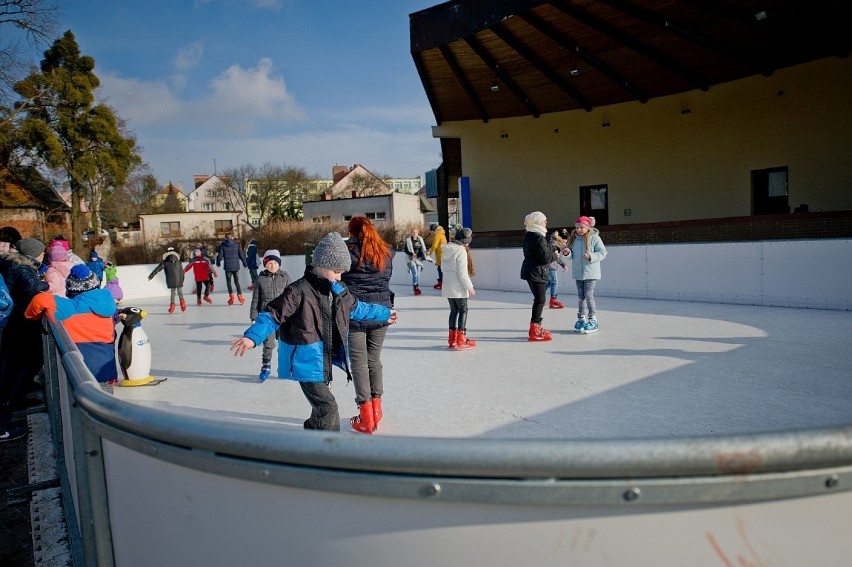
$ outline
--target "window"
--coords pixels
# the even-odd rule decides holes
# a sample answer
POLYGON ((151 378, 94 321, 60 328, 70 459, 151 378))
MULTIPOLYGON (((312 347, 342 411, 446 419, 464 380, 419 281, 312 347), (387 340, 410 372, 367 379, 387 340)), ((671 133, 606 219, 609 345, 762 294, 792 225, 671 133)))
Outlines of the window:
POLYGON ((605 226, 609 224, 608 219, 608 186, 604 184, 598 185, 582 186, 579 188, 580 192, 580 215, 587 216, 595 217, 596 226, 605 226))
POLYGON ((233 221, 229 220, 214 220, 214 229, 217 235, 225 233, 231 232, 233 228, 233 221))
POLYGON ((260 223, 260 218, 252 218, 250 221, 250 223, 254 226, 258 226, 260 223))
POLYGON ((211 189, 209 189, 205 191, 205 195, 208 197, 213 197, 214 195, 214 191, 211 189))
POLYGON ((348 222, 349 221, 353 218, 353 215, 344 214, 343 217, 344 221, 348 222))
POLYGON ((211 203, 204 203, 202 209, 203 207, 203 211, 213 211, 213 204, 211 203))
POLYGON ((258 213, 259 211, 259 206, 255 205, 251 205, 253 206, 250 206, 250 212, 253 213, 258 213))
POLYGON ((366 218, 370 219, 371 220, 386 220, 386 212, 382 211, 380 212, 368 212, 365 214, 366 218))
POLYGON ((331 217, 327 215, 326 216, 316 217, 312 217, 312 222, 317 224, 322 223, 326 223, 331 221, 331 217))
POLYGON ((223 211, 229 211, 233 209, 231 203, 223 203, 222 208, 223 211))
POLYGON ((161 236, 167 237, 171 237, 180 236, 180 222, 161 222, 160 224, 161 236))
POLYGON ((752 215, 776 214, 785 214, 790 212, 788 190, 788 169, 787 166, 751 171, 752 183, 752 215))

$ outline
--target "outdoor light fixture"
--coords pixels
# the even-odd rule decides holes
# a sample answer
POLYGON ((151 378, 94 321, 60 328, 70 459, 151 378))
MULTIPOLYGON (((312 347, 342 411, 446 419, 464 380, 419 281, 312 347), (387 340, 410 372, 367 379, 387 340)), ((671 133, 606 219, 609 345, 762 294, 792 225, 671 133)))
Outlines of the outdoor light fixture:
POLYGON ((490 90, 493 92, 498 92, 500 88, 498 84, 497 85, 496 83, 491 85, 490 90))
POLYGON ((767 17, 767 13, 763 10, 760 11, 755 13, 754 17, 756 21, 764 21, 767 17))
POLYGON ((569 72, 570 76, 575 77, 579 75, 580 73, 579 69, 577 67, 573 67, 569 72))

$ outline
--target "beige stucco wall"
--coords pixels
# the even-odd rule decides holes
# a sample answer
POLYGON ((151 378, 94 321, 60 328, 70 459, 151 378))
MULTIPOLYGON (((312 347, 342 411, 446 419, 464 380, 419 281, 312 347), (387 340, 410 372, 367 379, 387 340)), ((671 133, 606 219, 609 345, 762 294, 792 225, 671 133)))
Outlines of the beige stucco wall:
POLYGON ((769 77, 758 76, 698 91, 650 100, 647 104, 629 103, 600 108, 522 118, 446 123, 433 130, 435 137, 461 137, 463 174, 471 178, 473 221, 476 230, 508 230, 522 228, 523 215, 536 209, 547 213, 551 226, 571 225, 579 212, 579 186, 608 184, 610 224, 620 224, 751 215, 751 170, 783 166, 789 167, 789 206, 807 203, 811 211, 852 209, 852 169, 848 165, 852 141, 852 59, 831 58, 777 72, 769 77), (624 216, 624 209, 631 209, 632 216, 624 216))
POLYGON ((353 198, 336 199, 324 201, 313 201, 303 203, 304 220, 309 223, 316 217, 331 216, 331 222, 345 222, 345 216, 364 216, 368 213, 385 213, 387 222, 400 226, 415 225, 419 226, 423 225, 423 216, 420 210, 421 201, 419 196, 399 193, 393 193, 385 195, 353 198))
POLYGON ((230 220, 233 224, 235 236, 241 239, 243 227, 239 221, 240 213, 236 211, 226 212, 218 212, 170 213, 162 214, 140 215, 140 225, 143 241, 147 243, 157 243, 165 245, 176 240, 195 239, 200 240, 222 236, 215 233, 215 220, 230 220), (161 237, 160 222, 180 222, 180 228, 181 232, 179 236, 161 237))

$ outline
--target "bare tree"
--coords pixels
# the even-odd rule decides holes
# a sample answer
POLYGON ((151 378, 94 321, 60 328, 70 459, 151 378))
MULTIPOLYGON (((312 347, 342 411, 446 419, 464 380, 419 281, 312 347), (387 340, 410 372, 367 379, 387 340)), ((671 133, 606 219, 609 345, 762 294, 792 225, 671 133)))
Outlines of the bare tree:
POLYGON ((302 219, 302 203, 310 191, 311 186, 305 169, 289 166, 281 166, 266 162, 259 168, 246 164, 234 169, 226 170, 224 175, 229 178, 229 192, 235 208, 246 212, 248 225, 254 230, 258 230, 266 222, 270 220, 302 219), (258 218, 258 222, 252 221, 258 218))
POLYGON ((10 101, 13 95, 12 86, 25 75, 30 64, 34 63, 33 56, 38 55, 55 37, 60 10, 59 3, 55 0, 0 0, 0 101, 10 101))
POLYGON ((349 176, 347 180, 347 184, 346 188, 358 196, 372 196, 389 194, 392 190, 381 179, 375 176, 361 174, 356 172, 349 176))

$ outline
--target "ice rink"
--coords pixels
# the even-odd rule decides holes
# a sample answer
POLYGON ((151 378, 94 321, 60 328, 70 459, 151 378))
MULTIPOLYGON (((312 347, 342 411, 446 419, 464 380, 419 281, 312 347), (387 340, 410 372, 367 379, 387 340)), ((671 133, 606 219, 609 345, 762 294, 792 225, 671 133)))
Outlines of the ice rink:
MULTIPOLYGON (((527 342, 531 293, 481 291, 471 300, 467 334, 479 344, 471 351, 451 351, 446 348, 448 305, 431 287, 415 298, 407 287, 396 291, 399 322, 390 329, 384 347, 384 419, 376 434, 409 437, 532 438, 636 438, 732 434, 845 425, 852 421, 852 312, 598 297, 600 332, 588 336, 572 333, 575 312, 572 295, 560 296, 568 304, 563 310, 545 309, 543 325, 554 333, 551 343, 527 342)), ((296 382, 272 378, 259 384, 260 348, 239 359, 229 352, 229 343, 249 326, 249 304, 227 306, 227 295, 217 289, 213 305, 196 306, 194 296, 188 296, 188 311, 167 314, 167 298, 126 301, 123 306, 134 305, 148 310, 143 326, 149 336, 153 352, 152 375, 168 379, 160 385, 116 388, 116 397, 135 403, 187 414, 205 415, 238 422, 265 422, 299 430, 311 411, 296 382)), ((343 433, 358 435, 349 428, 348 418, 356 413, 354 388, 336 368, 332 389, 339 402, 343 433)))

